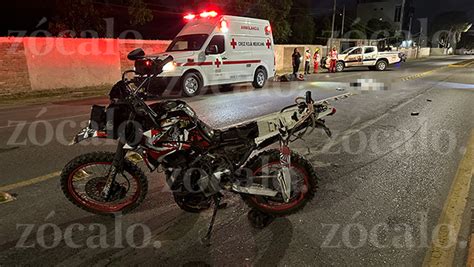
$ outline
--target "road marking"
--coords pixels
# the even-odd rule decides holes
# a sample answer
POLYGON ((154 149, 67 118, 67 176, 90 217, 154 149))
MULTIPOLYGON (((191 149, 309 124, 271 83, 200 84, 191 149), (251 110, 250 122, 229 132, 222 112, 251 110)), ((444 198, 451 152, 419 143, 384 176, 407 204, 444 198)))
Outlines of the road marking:
MULTIPOLYGON (((36 184, 45 181, 49 180, 56 177, 60 177, 61 171, 57 171, 52 173, 41 176, 27 180, 12 184, 0 187, 0 193, 5 192, 24 187, 36 184)), ((142 158, 138 153, 132 152, 131 154, 126 157, 133 162, 131 163, 137 164, 144 160, 142 158)))
POLYGON ((466 67, 474 63, 474 59, 468 59, 470 60, 466 60, 452 64, 449 65, 449 67, 455 67, 459 68, 462 67, 466 67))
POLYGON ((57 171, 52 173, 34 178, 16 183, 0 187, 0 192, 5 192, 20 188, 27 186, 32 185, 60 176, 61 172, 57 171))
POLYGON ((474 130, 472 130, 465 153, 460 163, 455 177, 452 183, 451 188, 444 206, 436 228, 437 232, 432 235, 437 238, 433 240, 431 247, 426 254, 423 266, 452 266, 454 258, 455 251, 458 245, 457 240, 470 189, 471 181, 474 169, 474 130))
POLYGON ((404 77, 401 78, 401 81, 405 81, 418 79, 423 77, 436 71, 441 70, 447 67, 445 66, 443 67, 442 67, 434 69, 424 72, 417 74, 404 77))

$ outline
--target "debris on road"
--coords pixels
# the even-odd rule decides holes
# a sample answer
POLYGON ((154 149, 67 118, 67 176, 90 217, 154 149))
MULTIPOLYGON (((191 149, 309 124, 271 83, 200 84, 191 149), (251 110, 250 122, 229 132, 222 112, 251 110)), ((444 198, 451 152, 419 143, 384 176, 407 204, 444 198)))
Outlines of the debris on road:
POLYGON ((362 83, 360 82, 353 82, 355 83, 350 83, 350 86, 353 87, 361 87, 362 85, 362 83))
POLYGON ((419 112, 413 112, 412 111, 411 116, 418 116, 419 114, 419 112))
POLYGON ((427 99, 427 102, 432 102, 432 100, 431 99, 427 99))
POLYGON ((7 203, 15 200, 17 199, 10 194, 5 192, 0 192, 0 204, 7 203))

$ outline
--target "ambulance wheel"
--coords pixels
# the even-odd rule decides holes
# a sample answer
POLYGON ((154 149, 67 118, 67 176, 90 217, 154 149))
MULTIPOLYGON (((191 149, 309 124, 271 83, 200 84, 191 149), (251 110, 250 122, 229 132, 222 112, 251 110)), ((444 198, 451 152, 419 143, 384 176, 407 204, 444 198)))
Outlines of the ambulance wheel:
POLYGON ((192 97, 198 95, 203 85, 202 81, 198 74, 194 72, 188 72, 183 76, 181 84, 182 95, 186 97, 192 97))
POLYGON ((252 84, 255 89, 256 87, 256 89, 264 87, 265 84, 267 79, 267 74, 264 68, 258 68, 255 73, 254 78, 254 80, 252 84))

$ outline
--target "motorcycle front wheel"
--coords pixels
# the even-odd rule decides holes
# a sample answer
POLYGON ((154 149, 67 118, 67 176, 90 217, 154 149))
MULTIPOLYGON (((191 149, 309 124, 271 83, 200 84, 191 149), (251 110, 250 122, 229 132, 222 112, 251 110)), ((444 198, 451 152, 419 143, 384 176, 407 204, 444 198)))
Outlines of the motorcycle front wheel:
POLYGON ((80 208, 89 212, 101 215, 111 215, 119 213, 124 214, 133 210, 139 206, 143 201, 147 193, 148 185, 146 176, 140 168, 129 160, 124 159, 124 165, 123 172, 117 174, 115 182, 111 185, 111 191, 109 197, 105 200, 101 195, 102 189, 104 188, 107 177, 114 158, 114 153, 106 152, 94 152, 78 156, 70 161, 63 169, 61 175, 61 187, 63 192, 69 201, 80 208))
POLYGON ((274 197, 260 196, 254 195, 242 194, 242 198, 249 206, 262 212, 276 216, 283 216, 295 213, 300 210, 313 198, 317 188, 318 179, 312 165, 305 159, 296 153, 292 152, 291 157, 290 173, 291 177, 291 194, 289 202, 285 202, 282 197, 281 190, 276 178, 281 167, 280 160, 280 151, 272 149, 261 153, 248 161, 248 163, 245 168, 245 172, 253 174, 248 181, 280 192, 274 197))

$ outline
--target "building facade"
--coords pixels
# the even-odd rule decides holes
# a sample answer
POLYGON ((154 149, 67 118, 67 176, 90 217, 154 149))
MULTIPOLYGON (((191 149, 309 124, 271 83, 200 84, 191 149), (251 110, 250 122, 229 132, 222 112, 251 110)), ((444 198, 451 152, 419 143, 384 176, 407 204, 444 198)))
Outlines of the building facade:
POLYGON ((412 3, 411 5, 412 0, 358 0, 357 11, 357 17, 359 18, 362 25, 366 25, 369 20, 373 19, 377 19, 387 21, 391 23, 394 29, 399 30, 408 30, 410 18, 413 13, 412 3))

